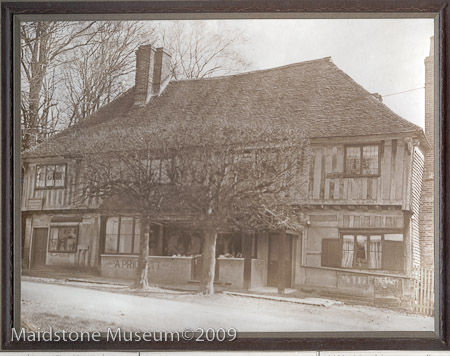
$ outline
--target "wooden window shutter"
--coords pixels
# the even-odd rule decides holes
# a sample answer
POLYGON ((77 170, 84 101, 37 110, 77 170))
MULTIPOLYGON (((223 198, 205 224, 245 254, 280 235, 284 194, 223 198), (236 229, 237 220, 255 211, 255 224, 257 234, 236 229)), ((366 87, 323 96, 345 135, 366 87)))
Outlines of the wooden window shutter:
POLYGON ((382 269, 401 271, 404 269, 404 265, 403 248, 404 250, 403 242, 393 241, 388 241, 384 240, 382 247, 382 269))
POLYGON ((397 271, 403 271, 404 269, 404 256, 403 252, 404 246, 403 242, 395 242, 395 246, 394 251, 395 251, 394 268, 397 271))
POLYGON ((341 267, 342 254, 341 239, 323 239, 322 242, 321 266, 330 267, 341 267))

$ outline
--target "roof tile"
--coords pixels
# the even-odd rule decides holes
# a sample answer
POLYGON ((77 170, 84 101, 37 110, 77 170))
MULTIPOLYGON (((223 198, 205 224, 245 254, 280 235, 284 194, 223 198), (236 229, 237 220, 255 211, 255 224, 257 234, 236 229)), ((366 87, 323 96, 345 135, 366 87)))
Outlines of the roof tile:
POLYGON ((320 137, 374 135, 410 132, 422 132, 421 128, 398 116, 341 70, 328 58, 298 63, 282 67, 227 76, 204 79, 171 81, 160 96, 151 98, 150 102, 142 108, 133 107, 134 89, 129 90, 110 104, 101 109, 90 118, 54 136, 33 150, 24 154, 25 157, 56 155, 75 155, 82 152, 102 150, 113 150, 130 147, 130 143, 139 146, 145 139, 141 132, 154 135, 165 125, 173 128, 181 122, 185 124, 198 124, 207 120, 225 121, 240 124, 244 122, 259 124, 264 123, 281 126, 301 123, 310 138, 320 137))

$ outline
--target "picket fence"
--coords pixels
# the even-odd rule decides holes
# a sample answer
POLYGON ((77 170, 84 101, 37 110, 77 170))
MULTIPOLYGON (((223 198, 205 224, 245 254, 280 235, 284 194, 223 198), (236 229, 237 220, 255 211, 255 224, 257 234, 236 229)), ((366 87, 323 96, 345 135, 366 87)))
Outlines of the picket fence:
POLYGON ((414 270, 414 311, 420 314, 431 316, 434 314, 434 270, 430 268, 422 267, 416 267, 414 270))

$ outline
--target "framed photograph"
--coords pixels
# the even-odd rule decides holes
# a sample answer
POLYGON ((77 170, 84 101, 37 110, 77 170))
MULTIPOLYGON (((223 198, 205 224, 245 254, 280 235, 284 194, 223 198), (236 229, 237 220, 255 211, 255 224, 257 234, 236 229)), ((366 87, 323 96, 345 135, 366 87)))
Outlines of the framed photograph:
POLYGON ((414 1, 404 4, 369 1, 363 4, 344 0, 335 2, 203 1, 1 2, 2 83, 1 348, 5 350, 266 350, 448 350, 448 261, 447 225, 448 117, 449 6, 447 1, 414 1))

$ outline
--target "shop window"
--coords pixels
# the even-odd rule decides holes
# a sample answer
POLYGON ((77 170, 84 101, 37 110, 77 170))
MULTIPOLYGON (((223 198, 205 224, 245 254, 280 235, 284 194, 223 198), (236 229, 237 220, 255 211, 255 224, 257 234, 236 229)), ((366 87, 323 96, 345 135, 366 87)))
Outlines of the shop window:
POLYGON ((322 239, 322 254, 321 265, 328 267, 338 267, 359 269, 380 270, 394 270, 399 271, 403 270, 403 234, 355 234, 343 234, 341 239, 322 239))
POLYGON ((106 226, 105 236, 104 253, 109 254, 139 254, 140 236, 140 221, 141 220, 129 217, 111 217, 107 219, 106 226))
POLYGON ((216 257, 239 258, 245 257, 245 253, 248 253, 250 258, 256 259, 258 254, 257 255, 258 245, 257 234, 250 232, 237 232, 233 233, 222 233, 218 235, 216 246, 216 257), (242 235, 247 234, 247 237, 242 235))
POLYGON ((216 250, 216 257, 222 256, 223 257, 230 257, 239 258, 243 257, 242 252, 242 238, 241 233, 224 233, 219 235, 217 239, 216 250))
POLYGON ((48 251, 51 252, 76 252, 77 247, 78 233, 78 226, 50 226, 50 233, 48 251))
POLYGON ((199 232, 191 231, 186 231, 178 228, 172 227, 166 227, 164 230, 164 239, 163 254, 167 256, 196 256, 202 254, 203 240, 203 234, 199 232))
POLYGON ((379 175, 379 145, 366 145, 364 146, 346 146, 345 151, 345 171, 347 175, 356 176, 372 176, 379 175))
POLYGON ((65 186, 66 172, 66 167, 65 163, 60 165, 38 165, 36 171, 36 188, 59 188, 65 186))

